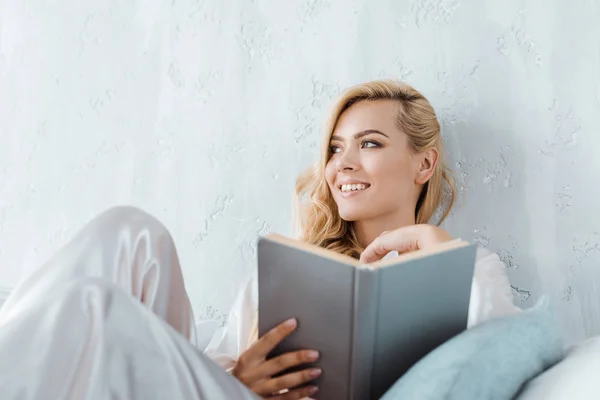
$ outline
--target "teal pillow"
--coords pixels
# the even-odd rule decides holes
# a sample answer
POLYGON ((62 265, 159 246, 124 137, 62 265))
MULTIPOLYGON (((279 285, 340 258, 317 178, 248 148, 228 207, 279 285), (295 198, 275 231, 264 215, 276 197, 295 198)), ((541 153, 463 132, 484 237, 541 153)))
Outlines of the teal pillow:
POLYGON ((559 361, 563 358, 563 341, 561 328, 557 319, 554 304, 546 297, 542 297, 534 307, 517 314, 488 321, 465 331, 444 343, 424 357, 396 382, 383 396, 381 400, 471 400, 505 400, 512 399, 524 384, 559 361))

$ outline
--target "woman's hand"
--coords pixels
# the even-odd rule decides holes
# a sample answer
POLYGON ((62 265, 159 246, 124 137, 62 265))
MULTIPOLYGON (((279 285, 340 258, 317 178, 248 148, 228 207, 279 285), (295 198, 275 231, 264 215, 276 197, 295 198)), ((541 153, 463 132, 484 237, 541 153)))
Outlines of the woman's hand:
POLYGON ((316 393, 317 389, 315 386, 300 386, 320 376, 321 370, 314 368, 309 368, 286 374, 273 378, 273 376, 289 368, 313 362, 318 359, 318 352, 310 350, 303 350, 287 353, 266 361, 267 355, 285 338, 295 330, 297 325, 296 320, 292 319, 282 323, 268 332, 257 341, 246 351, 240 357, 232 371, 233 375, 255 393, 264 398, 274 400, 294 400, 308 397, 316 393), (289 389, 287 393, 277 394, 284 389, 289 389))
POLYGON ((360 263, 371 263, 379 260, 392 251, 396 251, 400 254, 426 248, 452 239, 452 237, 445 231, 437 226, 425 224, 407 226, 383 233, 374 240, 362 253, 360 259, 360 263))

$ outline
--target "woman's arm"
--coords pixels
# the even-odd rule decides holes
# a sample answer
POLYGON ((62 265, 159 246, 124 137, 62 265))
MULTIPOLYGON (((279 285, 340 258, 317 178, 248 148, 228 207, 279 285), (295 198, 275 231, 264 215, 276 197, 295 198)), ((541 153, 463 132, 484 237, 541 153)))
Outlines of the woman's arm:
POLYGON ((258 304, 257 289, 257 283, 255 274, 252 274, 243 285, 229 312, 226 324, 222 331, 214 336, 205 349, 204 353, 223 368, 228 371, 232 370, 240 356, 249 348, 251 344, 257 340, 257 308, 258 304))
POLYGON ((476 257, 473 282, 471 294, 468 323, 469 328, 478 324, 494 318, 510 315, 520 312, 522 310, 514 305, 514 300, 505 265, 496 253, 482 247, 478 247, 476 257))

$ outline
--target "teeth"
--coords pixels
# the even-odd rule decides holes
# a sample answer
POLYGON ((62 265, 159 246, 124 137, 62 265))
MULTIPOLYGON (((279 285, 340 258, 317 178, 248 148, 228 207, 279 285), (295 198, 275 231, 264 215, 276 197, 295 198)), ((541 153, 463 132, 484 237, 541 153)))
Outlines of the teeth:
POLYGON ((345 185, 341 185, 341 191, 344 192, 354 191, 363 190, 367 188, 367 185, 363 184, 343 184, 345 185))

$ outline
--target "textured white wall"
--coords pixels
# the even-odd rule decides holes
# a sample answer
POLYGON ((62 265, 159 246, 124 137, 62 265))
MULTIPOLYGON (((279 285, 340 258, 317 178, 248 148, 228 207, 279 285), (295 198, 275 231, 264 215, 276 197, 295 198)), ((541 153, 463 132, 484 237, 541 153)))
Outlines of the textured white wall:
POLYGON ((560 298, 564 321, 573 339, 600 332, 600 209, 598 205, 600 166, 595 156, 600 143, 600 2, 592 0, 571 3, 561 1, 393 0, 373 2, 366 0, 109 1, 105 2, 3 0, 0 9, 0 285, 13 286, 23 272, 43 262, 93 215, 114 204, 135 204, 158 216, 171 229, 179 249, 189 291, 198 316, 223 319, 241 280, 254 269, 256 235, 273 230, 290 233, 291 197, 295 174, 315 159, 321 121, 332 96, 350 84, 378 77, 403 78, 425 93, 438 111, 461 186, 461 203, 447 226, 456 236, 479 241, 500 253, 508 265, 515 292, 525 307, 546 291, 560 298))

